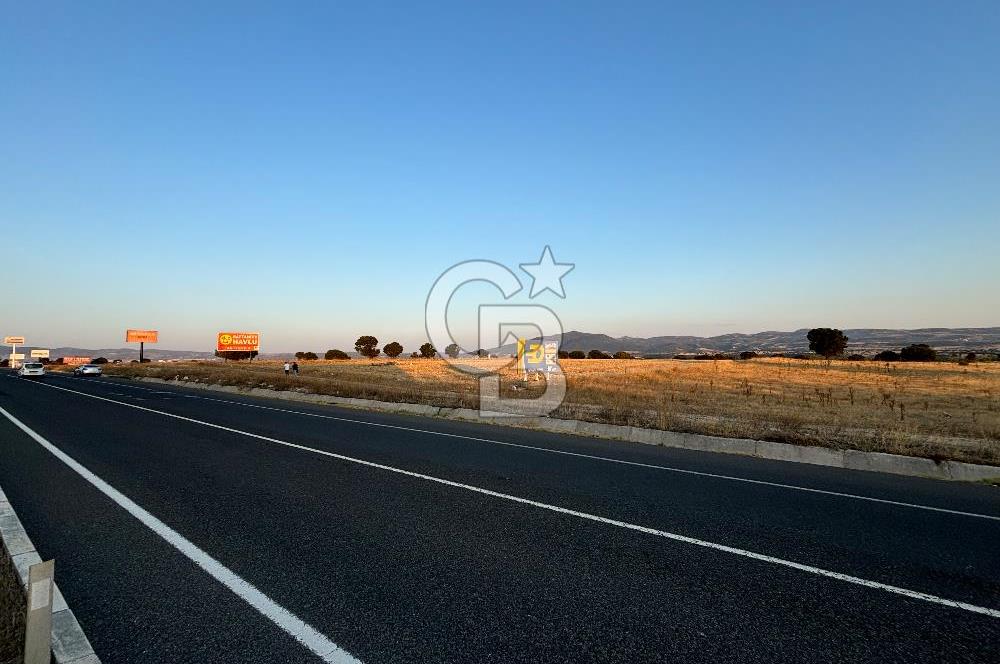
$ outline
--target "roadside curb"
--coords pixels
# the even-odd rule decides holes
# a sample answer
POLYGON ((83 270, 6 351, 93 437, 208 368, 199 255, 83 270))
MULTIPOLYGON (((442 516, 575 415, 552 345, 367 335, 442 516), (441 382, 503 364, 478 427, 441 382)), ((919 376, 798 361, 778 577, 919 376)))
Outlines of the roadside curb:
MULTIPOLYGON (((68 606, 56 583, 53 583, 52 626, 52 635, 51 644, 53 661, 59 664, 100 664, 100 660, 93 649, 72 611, 68 606)), ((2 555, 10 555, 23 586, 27 588, 29 567, 42 561, 5 494, 0 488, 0 539, 6 552, 2 555)))
POLYGON ((974 482, 1000 479, 1000 467, 947 460, 939 462, 931 459, 883 453, 732 438, 545 417, 523 417, 499 415, 482 415, 475 409, 440 407, 421 404, 389 402, 296 392, 201 383, 138 376, 127 380, 177 385, 197 389, 386 412, 420 415, 569 434, 626 441, 636 443, 701 451, 741 455, 764 459, 943 480, 974 482))

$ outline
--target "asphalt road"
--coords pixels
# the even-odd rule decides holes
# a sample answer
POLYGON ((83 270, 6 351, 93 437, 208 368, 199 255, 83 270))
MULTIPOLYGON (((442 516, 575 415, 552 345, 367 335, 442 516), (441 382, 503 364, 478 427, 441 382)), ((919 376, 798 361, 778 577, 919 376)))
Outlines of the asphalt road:
POLYGON ((104 662, 623 662, 867 661, 1000 662, 1000 489, 941 482, 405 416, 389 415, 106 379, 78 379, 50 374, 40 383, 0 375, 0 458, 0 482, 44 559, 55 558, 57 582, 104 662))

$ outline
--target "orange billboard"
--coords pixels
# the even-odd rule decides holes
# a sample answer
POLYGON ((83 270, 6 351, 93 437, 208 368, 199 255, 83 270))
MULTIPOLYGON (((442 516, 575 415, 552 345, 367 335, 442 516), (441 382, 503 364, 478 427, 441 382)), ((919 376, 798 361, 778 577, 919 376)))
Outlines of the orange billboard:
POLYGON ((219 332, 217 339, 217 351, 259 351, 259 333, 255 332, 219 332))
POLYGON ((158 330, 150 330, 128 329, 126 332, 126 342, 158 343, 158 330))
POLYGON ((66 356, 62 358, 63 364, 70 365, 78 365, 87 364, 91 361, 91 357, 73 356, 66 356))

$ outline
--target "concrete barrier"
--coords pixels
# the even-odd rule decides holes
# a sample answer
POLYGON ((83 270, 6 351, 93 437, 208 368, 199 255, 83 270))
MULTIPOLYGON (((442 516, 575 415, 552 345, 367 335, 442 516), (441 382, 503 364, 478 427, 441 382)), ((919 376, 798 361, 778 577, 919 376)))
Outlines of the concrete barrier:
POLYGON ((177 384, 202 389, 341 406, 369 410, 412 414, 497 425, 531 429, 701 451, 749 456, 765 459, 825 466, 855 470, 961 481, 1000 481, 1000 467, 953 461, 938 462, 930 459, 890 454, 732 438, 546 417, 517 417, 483 414, 474 409, 440 407, 418 404, 386 402, 255 388, 249 389, 146 377, 139 377, 139 381, 177 384))

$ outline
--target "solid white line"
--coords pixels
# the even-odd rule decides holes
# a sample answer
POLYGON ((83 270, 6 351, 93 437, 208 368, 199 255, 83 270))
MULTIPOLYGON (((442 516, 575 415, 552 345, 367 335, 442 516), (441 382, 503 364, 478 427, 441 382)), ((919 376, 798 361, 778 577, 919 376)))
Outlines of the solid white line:
POLYGON ((464 490, 579 518, 622 528, 794 569, 809 573, 932 603, 959 609, 1000 619, 1000 610, 975 605, 865 579, 742 549, 566 508, 399 468, 323 450, 171 413, 52 385, 45 385, 52 388, 216 429, 323 456, 464 490))
POLYGON ((6 410, 0 407, 0 413, 43 447, 167 542, 284 631, 323 660, 332 664, 361 664, 358 660, 291 612, 276 603, 262 592, 121 493, 27 426, 6 410))
MULTIPOLYGON (((961 516, 1000 521, 1000 516, 963 511, 861 495, 740 477, 632 461, 515 443, 492 439, 417 428, 300 411, 181 393, 171 393, 186 397, 210 402, 227 404, 355 424, 480 442, 546 453, 561 455, 703 477, 779 488, 863 501, 961 516)), ((130 389, 163 394, 162 391, 115 382, 107 384, 130 389)), ((83 378, 73 378, 82 381, 88 380, 83 378)))

